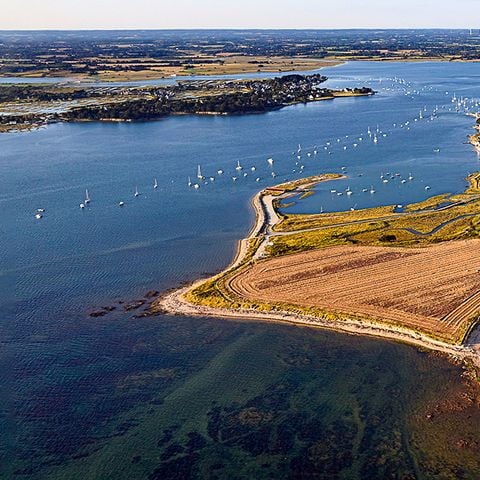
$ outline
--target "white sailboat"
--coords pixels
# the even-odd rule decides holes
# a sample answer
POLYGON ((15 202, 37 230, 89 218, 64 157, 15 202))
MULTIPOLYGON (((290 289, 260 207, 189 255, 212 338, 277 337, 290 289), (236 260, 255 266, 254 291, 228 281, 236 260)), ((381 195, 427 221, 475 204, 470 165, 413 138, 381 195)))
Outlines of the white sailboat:
POLYGON ((90 203, 91 200, 89 194, 88 189, 86 189, 85 194, 85 199, 84 203, 86 204, 90 203))
POLYGON ((187 183, 190 188, 192 185, 191 177, 189 175, 188 179, 188 183, 187 183))
POLYGON ((140 195, 139 190, 138 192, 138 187, 136 187, 135 190, 134 196, 137 197, 140 195))
POLYGON ((153 188, 156 189, 158 188, 158 184, 157 179, 156 177, 154 180, 154 183, 153 188))
POLYGON ((198 165, 197 170, 197 177, 200 181, 201 180, 204 178, 201 171, 201 167, 202 166, 198 165))

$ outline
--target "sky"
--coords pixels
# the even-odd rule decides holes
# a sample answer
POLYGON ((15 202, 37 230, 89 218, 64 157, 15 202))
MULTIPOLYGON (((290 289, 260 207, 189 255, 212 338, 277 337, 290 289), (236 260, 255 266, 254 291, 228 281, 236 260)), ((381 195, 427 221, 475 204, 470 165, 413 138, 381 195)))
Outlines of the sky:
POLYGON ((480 28, 480 17, 478 10, 479 0, 191 0, 0 0, 0 29, 158 29, 183 28, 385 28, 480 28))

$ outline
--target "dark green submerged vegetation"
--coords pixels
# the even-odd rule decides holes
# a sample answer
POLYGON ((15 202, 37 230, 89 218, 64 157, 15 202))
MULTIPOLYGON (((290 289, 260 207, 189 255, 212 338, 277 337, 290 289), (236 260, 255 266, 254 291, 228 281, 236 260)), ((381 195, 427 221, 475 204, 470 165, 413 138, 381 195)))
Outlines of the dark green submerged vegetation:
POLYGON ((4 115, 0 116, 0 123, 7 127, 17 128, 23 124, 33 123, 37 124, 59 121, 134 121, 151 120, 174 114, 233 114, 260 113, 294 104, 348 96, 371 95, 373 91, 366 87, 337 91, 320 86, 327 78, 318 74, 312 75, 289 75, 271 79, 231 81, 203 81, 179 82, 178 84, 152 87, 80 87, 72 88, 45 86, 10 86, 0 87, 0 102, 4 102, 4 115), (53 102, 57 102, 57 111, 52 114, 51 109, 53 102), (14 112, 15 106, 22 105, 21 113, 14 112), (84 104, 79 106, 75 101, 83 100, 84 104), (30 109, 34 113, 24 113, 30 109))
POLYGON ((18 366, 24 374, 16 380, 16 394, 10 397, 18 426, 8 448, 2 448, 2 453, 15 452, 14 460, 1 463, 1 478, 57 479, 142 478, 151 480, 188 479, 357 479, 476 480, 480 472, 479 389, 461 374, 461 369, 436 355, 387 342, 287 326, 169 317, 131 320, 119 318, 114 316, 93 320, 95 341, 80 341, 86 355, 81 362, 58 342, 49 355, 37 357, 33 363, 21 355, 18 366), (62 370, 46 384, 30 382, 33 374, 39 379, 58 355, 71 374, 63 376, 62 370), (115 342, 103 342, 107 332, 115 332, 115 342))

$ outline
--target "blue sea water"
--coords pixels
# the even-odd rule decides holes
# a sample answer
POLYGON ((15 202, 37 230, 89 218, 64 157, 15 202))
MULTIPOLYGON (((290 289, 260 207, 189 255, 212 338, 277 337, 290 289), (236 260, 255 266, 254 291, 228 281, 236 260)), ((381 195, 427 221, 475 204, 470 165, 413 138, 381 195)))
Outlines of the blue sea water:
POLYGON ((479 168, 478 158, 466 140, 472 130, 473 118, 450 110, 452 95, 478 98, 480 67, 475 64, 398 64, 354 63, 322 71, 329 77, 328 87, 370 85, 378 92, 374 97, 348 98, 295 106, 266 114, 222 117, 174 117, 155 122, 124 124, 85 123, 53 125, 38 131, 0 136, 0 203, 2 210, 1 281, 15 286, 2 291, 2 303, 19 306, 19 315, 32 321, 40 315, 62 313, 66 307, 84 308, 100 299, 137 294, 146 288, 163 289, 223 267, 233 255, 236 239, 245 235, 253 218, 247 202, 258 189, 278 181, 325 172, 346 172, 348 179, 318 186, 315 194, 288 211, 297 212, 329 211, 417 201, 439 193, 463 191, 466 174, 479 168), (209 182, 196 192, 187 186, 188 175, 194 182, 198 163, 209 182), (384 185, 380 175, 395 172, 406 178, 411 173, 415 179, 402 185, 399 178, 384 185), (375 146, 366 133, 368 127, 382 131, 375 146), (78 209, 88 187, 92 202, 86 210, 78 209), (342 191, 349 187, 354 195, 332 196, 330 189, 342 191), (34 213, 37 208, 47 209, 43 219, 35 222, 34 213), (411 83, 407 88, 387 80, 397 77, 411 83), (265 159, 274 157, 275 180, 265 159), (303 148, 301 161, 294 154, 299 143, 303 148), (429 115, 438 106, 438 117, 431 122, 429 115), (373 187, 377 194, 363 193, 361 189, 373 187), (244 168, 240 174, 234 170, 238 160, 244 168), (316 144, 319 154, 308 157, 316 144), (424 119, 414 122, 425 107, 424 119), (132 197, 137 185, 142 196, 132 197), (398 127, 410 120, 409 130, 398 127), (160 187, 153 191, 154 176, 160 187), (118 208, 118 201, 125 201, 125 208, 118 208), (224 169, 224 176, 217 175, 218 169, 224 169))
MULTIPOLYGON (((328 76, 328 87, 370 86, 378 92, 372 97, 346 98, 294 106, 263 114, 235 116, 176 116, 153 122, 56 124, 31 132, 0 135, 0 305, 4 315, 0 324, 5 352, 0 368, 7 399, 1 403, 20 406, 33 399, 35 378, 53 390, 73 375, 88 376, 95 355, 101 356, 102 343, 115 343, 116 327, 107 321, 108 328, 88 318, 88 311, 120 300, 139 298, 149 289, 163 291, 224 268, 233 257, 238 239, 246 235, 254 218, 248 201, 258 190, 281 181, 327 172, 346 172, 347 179, 317 186, 314 194, 289 208, 288 212, 332 211, 420 201, 434 194, 463 191, 467 174, 480 169, 480 160, 467 140, 475 120, 464 113, 455 111, 451 96, 480 99, 480 65, 459 63, 392 63, 356 62, 320 71, 328 76), (205 177, 197 191, 187 185, 189 176, 194 184, 199 164, 205 177), (84 209, 79 209, 87 188, 92 202, 84 209), (19 379, 12 371, 33 372, 33 377, 19 379), (330 190, 344 191, 348 186, 353 192, 352 196, 331 194, 330 190), (367 128, 379 132, 377 145, 367 134, 367 128), (37 221, 33 216, 37 208, 45 208, 43 219, 37 221), (384 184, 381 175, 401 174, 384 184), (75 367, 63 364, 66 351, 75 367), (374 186, 375 195, 361 191, 374 186), (274 158, 273 170, 267 163, 267 158, 274 158), (241 173, 234 169, 239 161, 242 167, 241 173), (414 179, 401 184, 411 173, 414 179), (153 188, 154 177, 158 180, 158 189, 153 188), (141 195, 133 197, 137 187, 141 195), (438 108, 433 120, 429 116, 438 108)), ((124 319, 118 325, 126 332, 136 330, 136 324, 124 319)), ((149 321, 148 332, 153 325, 162 330, 161 316, 149 321)), ((11 426, 16 421, 5 413, 5 421, 11 426)))

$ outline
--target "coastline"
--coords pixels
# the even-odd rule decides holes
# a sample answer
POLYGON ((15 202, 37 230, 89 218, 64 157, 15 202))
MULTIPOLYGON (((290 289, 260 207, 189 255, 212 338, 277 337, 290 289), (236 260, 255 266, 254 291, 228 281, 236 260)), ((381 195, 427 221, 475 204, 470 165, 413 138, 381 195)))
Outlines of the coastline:
POLYGON ((407 329, 394 329, 380 323, 373 323, 352 319, 339 321, 335 320, 324 320, 318 317, 295 314, 283 311, 263 313, 257 311, 244 309, 240 310, 231 310, 195 305, 188 302, 184 296, 189 290, 202 283, 207 279, 201 279, 189 285, 167 293, 154 302, 152 309, 161 309, 164 313, 176 315, 184 315, 202 317, 211 317, 236 320, 272 322, 325 329, 353 335, 365 335, 395 341, 430 350, 450 355, 456 360, 471 360, 480 369, 480 357, 474 350, 480 341, 480 329, 475 329, 470 335, 474 342, 456 346, 436 340, 407 329))
MULTIPOLYGON (((274 202, 299 193, 298 189, 275 196, 267 194, 268 188, 257 193, 251 200, 251 204, 255 212, 255 221, 246 238, 239 240, 235 257, 225 269, 212 277, 200 279, 189 285, 168 292, 153 302, 151 308, 153 312, 161 311, 167 314, 242 320, 271 322, 326 329, 354 335, 365 335, 399 342, 449 355, 455 361, 471 362, 476 368, 480 369, 480 324, 474 325, 464 344, 456 345, 441 341, 404 327, 396 327, 378 322, 371 322, 364 319, 348 318, 337 320, 331 319, 327 320, 317 316, 296 313, 280 310, 265 312, 247 309, 234 309, 220 308, 193 304, 184 297, 188 292, 208 281, 213 281, 234 270, 247 260, 250 250, 250 242, 254 239, 262 238, 252 255, 248 260, 253 261, 262 257, 265 247, 269 241, 269 231, 280 221, 274 206, 274 202)), ((312 183, 306 183, 302 188, 306 190, 312 186, 322 181, 332 180, 332 178, 318 178, 312 183)))

